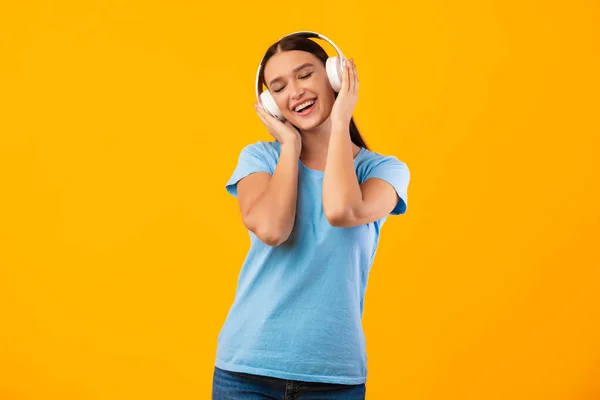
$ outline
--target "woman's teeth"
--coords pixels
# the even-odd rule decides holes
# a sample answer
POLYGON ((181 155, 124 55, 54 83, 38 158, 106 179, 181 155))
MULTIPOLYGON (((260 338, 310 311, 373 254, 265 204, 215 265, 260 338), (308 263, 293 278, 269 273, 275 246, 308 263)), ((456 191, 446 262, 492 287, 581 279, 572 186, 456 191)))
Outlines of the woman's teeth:
POLYGON ((299 112, 304 108, 309 106, 313 104, 314 104, 314 100, 309 100, 297 106, 294 111, 299 112))

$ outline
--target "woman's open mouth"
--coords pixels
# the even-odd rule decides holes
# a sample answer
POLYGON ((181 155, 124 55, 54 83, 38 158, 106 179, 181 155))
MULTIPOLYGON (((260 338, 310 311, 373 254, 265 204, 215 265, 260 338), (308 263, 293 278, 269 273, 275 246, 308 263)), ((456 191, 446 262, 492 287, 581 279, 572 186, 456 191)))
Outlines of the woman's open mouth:
POLYGON ((305 117, 311 114, 315 107, 315 105, 317 101, 316 97, 315 99, 305 101, 305 102, 296 107, 295 111, 294 109, 295 114, 300 116, 305 117))

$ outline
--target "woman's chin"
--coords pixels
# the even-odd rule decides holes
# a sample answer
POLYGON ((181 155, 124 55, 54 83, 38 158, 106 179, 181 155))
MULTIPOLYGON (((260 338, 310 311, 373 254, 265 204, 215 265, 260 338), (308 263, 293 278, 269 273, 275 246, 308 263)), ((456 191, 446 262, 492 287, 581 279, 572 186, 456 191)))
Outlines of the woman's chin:
POLYGON ((300 117, 300 118, 297 117, 292 120, 291 121, 293 125, 297 127, 301 130, 306 131, 311 130, 321 125, 324 121, 321 121, 317 114, 308 118, 304 118, 300 117))

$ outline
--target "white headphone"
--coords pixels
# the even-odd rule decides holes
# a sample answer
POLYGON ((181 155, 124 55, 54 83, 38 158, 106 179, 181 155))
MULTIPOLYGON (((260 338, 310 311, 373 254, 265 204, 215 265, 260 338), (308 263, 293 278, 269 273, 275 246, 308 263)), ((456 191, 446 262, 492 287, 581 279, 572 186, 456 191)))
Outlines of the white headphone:
MULTIPOLYGON (((340 92, 342 84, 342 74, 346 59, 342 52, 339 49, 330 39, 316 32, 308 31, 299 31, 287 35, 278 40, 278 42, 285 38, 294 35, 298 35, 307 38, 317 38, 325 40, 333 46, 338 55, 332 57, 328 57, 326 61, 326 70, 329 81, 334 91, 340 92)), ((256 93, 257 99, 268 113, 279 120, 285 120, 274 99, 268 89, 260 93, 261 89, 259 79, 261 70, 263 66, 264 56, 259 65, 256 77, 256 93)))

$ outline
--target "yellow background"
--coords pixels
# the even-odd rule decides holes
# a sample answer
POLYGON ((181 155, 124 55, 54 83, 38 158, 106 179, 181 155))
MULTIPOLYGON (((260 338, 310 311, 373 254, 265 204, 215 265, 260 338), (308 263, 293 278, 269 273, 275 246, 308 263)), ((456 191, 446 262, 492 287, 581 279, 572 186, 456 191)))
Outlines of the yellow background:
POLYGON ((539 1, 287 2, 113 1, 1 1, 0 9, 0 400, 59 399, 210 399, 216 339, 233 297, 238 273, 249 244, 235 200, 223 189, 244 144, 271 139, 253 111, 255 67, 266 48, 283 34, 306 29, 322 32, 356 60, 361 86, 355 118, 372 150, 397 156, 411 168, 408 214, 388 219, 367 289, 364 318, 369 364, 367 398, 424 400, 517 399, 600 399, 600 187, 599 183, 600 83, 599 8, 595 1, 539 1))

